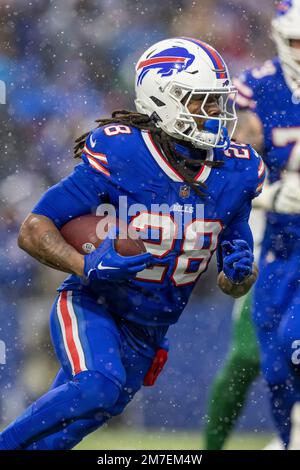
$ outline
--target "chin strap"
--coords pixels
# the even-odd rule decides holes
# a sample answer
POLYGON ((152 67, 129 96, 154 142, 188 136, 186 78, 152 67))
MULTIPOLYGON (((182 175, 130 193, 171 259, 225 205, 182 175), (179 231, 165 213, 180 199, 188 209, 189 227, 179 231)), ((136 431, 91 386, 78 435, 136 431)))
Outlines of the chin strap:
MULTIPOLYGON (((206 136, 208 140, 213 140, 214 142, 219 131, 219 122, 215 120, 211 119, 208 120, 206 120, 203 126, 204 131, 205 131, 209 134, 206 136)), ((219 141, 215 143, 224 146, 224 150, 228 149, 230 145, 230 139, 229 137, 227 128, 224 126, 222 126, 221 131, 221 135, 219 141)))

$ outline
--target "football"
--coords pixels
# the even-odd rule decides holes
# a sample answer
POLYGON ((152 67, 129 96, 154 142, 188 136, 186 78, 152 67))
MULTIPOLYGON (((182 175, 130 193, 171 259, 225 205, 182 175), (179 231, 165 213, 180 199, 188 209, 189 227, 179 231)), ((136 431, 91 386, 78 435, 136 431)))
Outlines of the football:
POLYGON ((64 239, 79 252, 82 254, 87 254, 96 249, 107 235, 110 229, 117 223, 120 233, 115 242, 115 248, 118 253, 123 256, 134 256, 146 252, 144 244, 135 231, 135 238, 126 237, 127 227, 125 223, 120 221, 121 220, 114 221, 108 216, 100 216, 88 214, 73 219, 65 224, 61 229, 60 232, 64 239))

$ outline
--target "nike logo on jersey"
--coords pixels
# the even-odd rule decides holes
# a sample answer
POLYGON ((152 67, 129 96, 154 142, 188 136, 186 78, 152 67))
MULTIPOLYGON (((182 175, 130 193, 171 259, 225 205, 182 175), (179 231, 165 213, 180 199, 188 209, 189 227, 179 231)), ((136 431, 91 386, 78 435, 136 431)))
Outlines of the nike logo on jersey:
POLYGON ((119 269, 121 268, 108 266, 103 266, 103 262, 102 261, 98 264, 97 268, 100 270, 111 269, 119 269))
POLYGON ((93 149, 96 145, 96 140, 93 140, 92 134, 90 137, 90 144, 93 149))

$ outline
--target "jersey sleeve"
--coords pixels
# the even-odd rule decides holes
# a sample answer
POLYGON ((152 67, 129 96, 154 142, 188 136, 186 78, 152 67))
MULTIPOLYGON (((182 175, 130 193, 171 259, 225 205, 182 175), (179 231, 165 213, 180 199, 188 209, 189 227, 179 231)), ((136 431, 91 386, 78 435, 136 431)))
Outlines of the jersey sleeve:
POLYGON ((84 162, 96 173, 103 175, 107 178, 111 177, 111 168, 113 164, 111 156, 111 150, 109 147, 108 143, 100 130, 96 129, 91 132, 88 136, 85 143, 81 157, 84 162), (109 166, 108 159, 108 153, 110 156, 110 164, 109 166))
POLYGON ((86 140, 81 157, 83 162, 76 166, 73 173, 48 190, 34 208, 32 212, 37 214, 44 215, 52 220, 58 228, 70 220, 81 215, 94 212, 101 202, 110 202, 115 205, 124 188, 124 184, 128 178, 128 172, 127 157, 132 151, 134 139, 128 142, 128 137, 133 136, 133 130, 129 126, 113 124, 106 127, 98 128, 90 132, 86 140))
POLYGON ((233 78, 233 83, 237 90, 236 104, 237 110, 246 110, 255 112, 257 109, 257 105, 258 83, 251 74, 251 71, 246 71, 237 78, 233 78))
POLYGON ((266 169, 265 164, 261 156, 248 144, 249 151, 254 164, 253 173, 253 177, 250 181, 250 198, 252 199, 260 195, 263 189, 264 184, 266 175, 266 169))
POLYGON ((81 163, 75 167, 73 172, 68 176, 52 187, 47 190, 33 209, 32 213, 43 215, 51 219, 59 229, 68 221, 78 216, 94 212, 100 203, 108 197, 111 192, 111 188, 109 188, 105 180, 97 178, 87 163, 81 163))
POLYGON ((236 105, 238 110, 246 110, 255 112, 259 114, 263 112, 262 106, 264 101, 262 98, 268 85, 269 78, 274 75, 275 75, 277 70, 275 61, 269 60, 259 66, 245 71, 238 77, 233 79, 233 83, 238 92, 236 100, 236 105))
POLYGON ((221 271, 223 266, 221 247, 221 243, 226 240, 231 242, 236 239, 240 239, 245 240, 253 252, 253 236, 248 222, 252 206, 252 200, 262 192, 265 176, 265 166, 263 161, 259 154, 249 145, 241 144, 234 142, 225 153, 226 157, 229 157, 234 165, 234 172, 237 177, 234 181, 234 184, 239 185, 241 191, 240 206, 222 233, 220 239, 220 243, 217 252, 217 256, 218 270, 221 271))
POLYGON ((126 125, 114 124, 94 129, 88 136, 86 140, 81 158, 92 170, 96 174, 101 175, 104 179, 108 180, 112 183, 118 184, 119 178, 125 178, 128 171, 127 158, 134 153, 136 138, 136 133, 134 129, 126 125))
POLYGON ((226 150, 224 152, 225 157, 233 163, 233 170, 237 176, 236 183, 243 188, 243 196, 247 197, 251 200, 256 197, 261 193, 265 179, 266 170, 264 162, 261 156, 248 144, 243 144, 236 142, 231 142, 230 147, 226 150))
POLYGON ((217 251, 217 261, 218 271, 221 272, 223 268, 223 263, 221 245, 222 241, 229 241, 231 242, 238 239, 245 240, 248 244, 251 250, 253 251, 253 246, 254 246, 252 233, 249 224, 249 218, 251 210, 251 201, 249 198, 243 205, 240 209, 238 214, 234 218, 230 224, 225 228, 221 235, 217 251))

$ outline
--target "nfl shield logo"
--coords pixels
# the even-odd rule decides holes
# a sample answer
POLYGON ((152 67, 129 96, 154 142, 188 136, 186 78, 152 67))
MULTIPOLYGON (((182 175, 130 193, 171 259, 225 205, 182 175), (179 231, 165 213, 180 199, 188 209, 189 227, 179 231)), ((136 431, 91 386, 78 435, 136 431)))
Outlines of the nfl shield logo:
POLYGON ((190 187, 187 185, 183 185, 182 187, 181 185, 179 192, 179 196, 184 199, 189 197, 190 193, 190 187))

